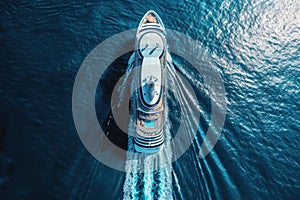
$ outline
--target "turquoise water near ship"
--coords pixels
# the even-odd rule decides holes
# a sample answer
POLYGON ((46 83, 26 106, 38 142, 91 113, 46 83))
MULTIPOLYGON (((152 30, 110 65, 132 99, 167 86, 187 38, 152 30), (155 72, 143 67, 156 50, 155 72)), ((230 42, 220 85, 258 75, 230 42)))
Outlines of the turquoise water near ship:
MULTIPOLYGON (((145 3, 130 1, 38 1, 2 1, 0 45, 1 58, 0 81, 0 199, 149 199, 148 194, 156 199, 297 199, 300 195, 300 107, 299 103, 300 79, 300 2, 295 0, 249 0, 242 2, 234 0, 216 1, 153 1, 145 3), (151 8, 161 16, 166 28, 178 31, 197 41, 209 57, 211 68, 220 75, 224 83, 227 102, 226 120, 220 137, 214 149, 204 158, 199 158, 199 147, 210 124, 212 95, 208 91, 200 76, 193 69, 191 65, 173 54, 174 68, 193 84, 201 109, 201 115, 197 137, 188 150, 175 162, 165 170, 140 174, 121 172, 106 166, 95 159, 85 148, 79 138, 75 128, 72 113, 72 92, 76 73, 86 57, 97 45, 113 35, 129 29, 137 28, 140 18, 151 8)), ((109 138, 117 145, 126 149, 130 140, 113 124, 108 127, 104 125, 109 118, 109 101, 104 101, 111 93, 116 82, 126 71, 131 52, 117 59, 98 83, 103 90, 97 90, 96 101, 97 114, 102 127, 110 130, 109 138)), ((176 126, 180 120, 180 99, 175 98, 177 92, 171 90, 168 95, 169 109, 174 111, 168 129, 172 137, 176 132, 176 126)), ((127 163, 128 169, 136 169, 134 163, 127 163)))

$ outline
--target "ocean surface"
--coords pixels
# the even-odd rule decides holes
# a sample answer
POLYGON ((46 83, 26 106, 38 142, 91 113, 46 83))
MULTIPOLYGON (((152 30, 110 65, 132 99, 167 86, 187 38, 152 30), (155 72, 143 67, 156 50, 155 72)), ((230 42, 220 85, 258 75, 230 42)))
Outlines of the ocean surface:
MULTIPOLYGON (((131 199, 291 199, 300 199, 300 2, 296 0, 256 0, 239 1, 235 0, 215 1, 155 1, 145 2, 123 1, 21 1, 1 1, 0 50, 1 56, 0 79, 0 199, 131 199), (155 158, 144 158, 143 162, 127 154, 124 171, 115 169, 100 162, 88 151, 80 139, 74 123, 72 108, 72 92, 78 70, 89 54, 95 47, 107 39, 121 32, 136 28, 142 16, 150 9, 155 10, 161 17, 166 28, 181 33, 195 42, 189 52, 201 47, 202 60, 198 64, 221 78, 225 91, 226 117, 216 144, 205 158, 199 157, 201 146, 210 127, 214 127, 212 105, 218 105, 218 94, 211 92, 203 74, 182 56, 171 52, 172 61, 168 67, 168 74, 166 148, 155 158), (175 137, 181 123, 185 124, 186 138, 194 137, 192 143, 176 161, 171 162, 177 148, 168 144, 171 138, 175 137), (189 84, 193 89, 195 96, 189 95, 189 84), (196 132, 189 125, 197 123, 196 132), (187 105, 189 109, 185 110, 180 105, 187 105), (199 119, 192 114, 199 113, 199 119)), ((117 81, 131 72, 131 51, 115 59, 100 78, 95 97, 95 108, 98 120, 108 139, 128 153, 132 147, 132 139, 111 120, 110 98, 117 81)), ((169 34, 166 39, 171 41, 169 48, 187 50, 173 34, 169 34)), ((126 93, 120 88, 119 100, 122 101, 126 93)), ((108 47, 107 52, 117 51, 108 47)), ((128 120, 128 132, 132 128, 128 120)), ((123 84, 131 83, 125 78, 123 84)), ((82 95, 83 105, 86 96, 82 95)), ((105 154, 99 149, 99 155, 105 154)))

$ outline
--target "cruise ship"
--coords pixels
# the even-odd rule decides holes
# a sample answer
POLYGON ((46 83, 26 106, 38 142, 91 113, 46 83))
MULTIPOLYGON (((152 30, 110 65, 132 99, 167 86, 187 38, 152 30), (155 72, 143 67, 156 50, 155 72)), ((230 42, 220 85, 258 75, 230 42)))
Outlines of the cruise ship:
POLYGON ((135 100, 134 113, 135 126, 136 128, 134 139, 134 147, 137 152, 150 153, 158 152, 163 146, 165 138, 164 132, 165 126, 165 108, 166 100, 165 93, 166 89, 165 86, 166 56, 167 52, 166 37, 166 32, 162 21, 156 12, 150 9, 144 16, 139 24, 136 35, 135 48, 135 58, 134 65, 138 68, 137 79, 138 88, 135 93, 134 102, 135 100))

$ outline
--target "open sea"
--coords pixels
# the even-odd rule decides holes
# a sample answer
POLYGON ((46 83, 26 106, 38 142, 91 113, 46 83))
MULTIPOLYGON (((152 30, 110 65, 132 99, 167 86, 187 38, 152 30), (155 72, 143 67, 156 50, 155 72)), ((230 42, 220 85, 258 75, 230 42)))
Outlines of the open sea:
MULTIPOLYGON (((191 200, 214 199, 300 199, 300 0, 232 0, 138 1, 72 1, 20 0, 12 1, 2 0, 0 4, 0 54, 1 58, 0 71, 0 200, 55 199, 88 199, 92 200, 125 199, 178 199, 191 200), (132 152, 132 136, 118 126, 112 114, 116 108, 110 106, 112 93, 119 79, 125 77, 118 88, 118 105, 127 105, 124 99, 128 93, 124 86, 131 84, 130 74, 132 70, 132 51, 126 52, 114 60, 98 78, 93 102, 98 123, 106 134, 101 140, 108 139, 116 146, 126 152, 123 171, 116 169, 96 159, 80 139, 74 117, 73 87, 79 69, 93 50, 107 39, 127 30, 136 29, 141 18, 149 10, 157 11, 167 29, 167 39, 171 58, 167 72, 168 87, 167 95, 166 142, 163 150, 155 156, 139 158, 127 152, 132 152), (204 157, 198 156, 209 132, 218 139, 209 153, 204 157), (202 55, 199 59, 200 72, 184 55, 189 54, 192 59, 194 51, 202 55), (184 136, 177 146, 170 143, 178 134, 182 123, 184 136), (178 158, 174 159, 188 138, 192 138, 191 143, 178 158), (183 40, 174 31, 190 39, 189 46, 185 46, 183 40), (220 87, 224 87, 224 95, 212 90, 220 87), (175 49, 182 50, 182 55, 171 51, 175 49), (222 80, 221 86, 217 84, 217 80, 222 80), (215 126, 221 121, 222 127, 215 126), (219 79, 209 79, 216 75, 219 79)), ((104 60, 123 48, 124 43, 118 43, 105 49, 106 54, 99 54, 97 58, 104 60)), ((109 148, 99 145, 96 150, 98 156, 115 160, 114 154, 109 154, 109 148)), ((89 100, 90 88, 82 81, 83 89, 80 101, 84 106, 89 100)), ((123 40, 129 39, 127 45, 133 45, 135 35, 129 34, 123 40)), ((124 119, 128 127, 128 133, 132 132, 131 119, 124 119)), ((86 73, 87 81, 98 74, 86 73)), ((87 135, 94 131, 88 126, 84 130, 87 135)), ((77 111, 78 115, 86 115, 77 111)))

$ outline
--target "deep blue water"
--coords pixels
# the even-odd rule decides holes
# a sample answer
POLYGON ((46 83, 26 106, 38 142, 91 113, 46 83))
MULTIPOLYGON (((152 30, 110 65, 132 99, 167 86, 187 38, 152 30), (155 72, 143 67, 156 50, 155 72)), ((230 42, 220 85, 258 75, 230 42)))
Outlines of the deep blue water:
MULTIPOLYGON (((164 180, 171 180, 171 189, 170 198, 181 199, 298 199, 300 195, 300 61, 300 2, 296 0, 222 1, 153 1, 146 3, 127 1, 79 1, 75 2, 59 1, 1 1, 1 19, 0 50, 1 54, 0 87, 0 199, 122 199, 126 190, 126 173, 112 169, 96 160, 85 148, 79 138, 74 125, 72 113, 72 90, 77 71, 88 54, 101 42, 119 32, 136 28, 140 19, 146 11, 153 9, 161 16, 166 28, 181 32, 199 42, 211 60, 211 66, 221 77, 225 86, 227 102, 227 111, 225 123, 221 136, 213 150, 209 155, 202 159, 198 158, 199 146, 204 132, 208 129, 210 114, 210 98, 198 75, 193 72, 190 65, 174 55, 176 69, 194 84, 202 112, 199 131, 196 140, 182 157, 172 164, 169 179, 161 179, 161 173, 153 177, 153 195, 163 198, 160 192, 155 191, 165 187, 164 180)), ((109 94, 119 77, 125 73, 130 55, 125 55, 114 62, 100 82, 104 88, 97 101, 97 113, 102 124, 108 118, 107 103, 104 96, 109 94)), ((139 178, 133 187, 137 193, 136 198, 147 198, 143 194, 145 187, 139 178)), ((125 135, 112 139, 117 145, 126 147, 126 139, 125 135)), ((176 100, 169 97, 170 108, 176 110, 176 100)), ((176 115, 173 120, 174 127, 177 119, 176 115)))

